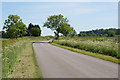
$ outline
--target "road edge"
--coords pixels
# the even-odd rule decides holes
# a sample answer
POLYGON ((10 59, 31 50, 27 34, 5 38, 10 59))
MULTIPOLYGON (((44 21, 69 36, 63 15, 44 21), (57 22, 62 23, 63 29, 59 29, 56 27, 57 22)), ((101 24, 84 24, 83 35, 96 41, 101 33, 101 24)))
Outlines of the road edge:
POLYGON ((49 44, 59 47, 69 50, 75 52, 86 55, 98 58, 104 60, 112 62, 119 64, 120 64, 120 61, 117 59, 113 57, 100 54, 96 53, 89 52, 87 51, 74 48, 73 48, 66 46, 61 45, 54 43, 49 43, 49 44))
POLYGON ((36 68, 37 77, 39 78, 43 78, 42 73, 40 70, 36 57, 36 56, 33 46, 33 42, 31 45, 32 47, 32 49, 33 53, 32 51, 33 55, 32 53, 34 63, 36 68))

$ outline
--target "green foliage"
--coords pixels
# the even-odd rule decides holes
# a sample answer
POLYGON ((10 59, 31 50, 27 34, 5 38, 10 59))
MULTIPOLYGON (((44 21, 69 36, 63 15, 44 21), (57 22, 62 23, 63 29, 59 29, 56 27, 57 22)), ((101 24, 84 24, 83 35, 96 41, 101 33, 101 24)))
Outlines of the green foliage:
POLYGON ((88 35, 85 33, 80 33, 79 37, 80 36, 84 37, 88 35))
POLYGON ((98 36, 103 37, 101 36, 108 37, 114 37, 115 35, 119 35, 120 29, 110 28, 108 29, 99 29, 88 31, 82 31, 77 35, 80 36, 84 37, 87 36, 98 36))
POLYGON ((59 45, 60 44, 50 43, 51 44, 55 46, 61 47, 62 48, 67 49, 71 51, 76 52, 82 54, 91 56, 102 59, 108 61, 115 62, 113 63, 118 63, 119 65, 120 61, 118 59, 108 56, 96 53, 94 53, 83 50, 78 49, 65 46, 59 45))
POLYGON ((39 26, 40 25, 34 25, 31 23, 30 23, 27 30, 28 33, 27 36, 40 36, 41 34, 41 30, 39 26))
POLYGON ((30 23, 27 30, 29 30, 35 26, 31 23, 30 23))
POLYGON ((108 37, 114 37, 115 36, 115 32, 113 31, 108 31, 108 37))
POLYGON ((32 35, 33 36, 40 36, 41 32, 41 30, 40 29, 35 27, 36 28, 32 28, 31 27, 30 32, 32 35))
POLYGON ((26 25, 22 22, 22 18, 21 20, 20 17, 16 15, 9 15, 7 21, 6 19, 4 25, 3 29, 6 29, 6 37, 9 38, 16 38, 21 37, 27 34, 26 30, 27 32, 27 28, 26 25))
POLYGON ((6 38, 7 36, 6 32, 5 31, 1 31, 2 37, 2 38, 6 38))
POLYGON ((70 30, 68 36, 72 36, 72 37, 77 35, 77 33, 72 26, 71 28, 70 26, 70 30))
POLYGON ((13 71, 16 63, 18 62, 16 61, 20 61, 18 59, 21 55, 23 52, 25 48, 26 50, 26 46, 29 42, 30 43, 42 40, 48 40, 52 38, 49 37, 20 37, 22 38, 12 39, 2 39, 2 78, 8 78, 9 75, 12 74, 13 71))
POLYGON ((62 24, 61 25, 59 33, 60 32, 61 33, 65 36, 67 36, 71 30, 71 28, 69 24, 64 23, 62 24))
POLYGON ((46 27, 51 29, 52 31, 53 29, 57 40, 59 37, 59 33, 63 34, 65 36, 70 35, 71 32, 72 37, 75 33, 75 30, 74 29, 70 27, 70 23, 69 25, 68 22, 67 18, 64 18, 63 15, 59 14, 60 15, 56 15, 50 16, 50 17, 46 19, 48 20, 44 23, 43 27, 46 27))
POLYGON ((81 41, 79 40, 80 41, 76 40, 55 40, 54 42, 58 44, 67 46, 80 49, 92 52, 97 53, 98 53, 111 56, 118 58, 120 58, 118 55, 118 43, 110 41, 98 41, 92 40, 94 41, 90 40, 81 41))
MULTIPOLYGON (((13 44, 14 45, 4 46, 6 44, 2 43, 3 47, 4 45, 2 52, 2 76, 3 78, 7 78, 7 76, 11 74, 13 72, 14 66, 16 62, 18 57, 25 47, 27 41, 23 40, 19 41, 18 41, 13 44)), ((6 40, 5 42, 9 41, 10 42, 12 41, 6 40)), ((10 44, 9 42, 8 44, 10 44)))

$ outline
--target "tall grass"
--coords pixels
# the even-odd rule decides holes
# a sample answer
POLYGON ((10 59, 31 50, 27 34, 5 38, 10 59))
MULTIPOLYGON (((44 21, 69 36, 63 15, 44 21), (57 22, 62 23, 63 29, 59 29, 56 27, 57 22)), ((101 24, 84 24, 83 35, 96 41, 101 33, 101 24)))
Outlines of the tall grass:
POLYGON ((71 47, 80 49, 88 51, 95 53, 100 53, 101 54, 110 56, 115 57, 119 59, 120 57, 119 55, 118 57, 118 43, 117 42, 109 41, 104 41, 90 40, 56 40, 53 42, 61 45, 62 45, 71 47))
POLYGON ((111 41, 118 42, 119 38, 118 37, 120 36, 110 37, 104 37, 96 36, 92 36, 80 37, 76 36, 72 37, 63 37, 65 36, 61 37, 58 39, 63 40, 63 39, 66 40, 90 40, 103 41, 111 41))
POLYGON ((2 51, 2 39, 0 37, 0 80, 2 79, 2 53, 1 55, 2 51))
POLYGON ((2 42, 3 42, 2 45, 2 78, 7 78, 8 76, 9 75, 13 72, 14 68, 15 65, 18 60, 19 56, 23 53, 24 49, 26 49, 26 45, 29 43, 36 42, 34 41, 48 40, 51 38, 49 37, 21 37, 23 38, 13 39, 3 39, 2 42))
POLYGON ((14 71, 13 70, 13 69, 18 57, 25 47, 28 40, 19 40, 19 41, 12 45, 7 46, 3 48, 2 55, 2 77, 5 78, 14 71))

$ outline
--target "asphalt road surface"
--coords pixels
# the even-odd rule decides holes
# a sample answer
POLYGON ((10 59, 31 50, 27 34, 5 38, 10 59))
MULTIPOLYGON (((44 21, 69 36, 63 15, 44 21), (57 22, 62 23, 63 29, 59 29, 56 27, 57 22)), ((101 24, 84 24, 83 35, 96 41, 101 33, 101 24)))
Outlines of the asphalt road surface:
POLYGON ((105 61, 100 59, 85 55, 74 52, 61 48, 51 45, 48 43, 47 42, 49 41, 40 41, 42 42, 37 42, 33 43, 33 47, 36 54, 37 61, 40 68, 40 72, 41 71, 44 78, 118 78, 118 64, 113 63, 108 61, 105 61))

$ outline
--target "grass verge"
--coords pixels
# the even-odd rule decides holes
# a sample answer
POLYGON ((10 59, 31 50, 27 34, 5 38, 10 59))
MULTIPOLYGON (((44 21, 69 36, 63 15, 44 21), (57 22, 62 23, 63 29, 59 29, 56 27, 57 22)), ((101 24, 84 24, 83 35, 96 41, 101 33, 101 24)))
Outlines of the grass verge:
POLYGON ((27 43, 26 47, 24 51, 19 58, 17 63, 13 72, 9 77, 12 78, 42 78, 41 74, 40 76, 39 68, 36 61, 34 52, 32 47, 32 43, 27 43))
POLYGON ((2 54, 1 52, 2 56, 2 78, 41 78, 41 75, 39 73, 39 69, 36 62, 34 53, 32 47, 32 42, 47 40, 52 39, 49 37, 45 37, 39 36, 41 37, 23 37, 16 39, 2 39, 2 54))
POLYGON ((120 61, 116 58, 109 56, 104 55, 96 53, 89 52, 84 50, 77 49, 65 46, 54 43, 49 43, 52 45, 66 49, 67 49, 74 52, 81 53, 82 54, 91 56, 101 59, 112 62, 119 64, 120 64, 120 61))
MULTIPOLYGON (((33 47, 32 48, 33 54, 32 54, 35 67, 36 71, 34 72, 36 73, 35 78, 43 78, 42 73, 41 74, 40 69, 37 63, 36 57, 33 47)), ((32 47, 32 44, 31 45, 32 47)))
MULTIPOLYGON (((2 50, 2 78, 7 78, 7 76, 9 76, 13 71, 15 65, 20 54, 23 53, 24 50, 27 42, 29 40, 17 40, 17 42, 16 42, 12 45, 8 45, 4 47, 3 46, 6 44, 2 43, 2 47, 3 47, 2 50)), ((10 42, 6 43, 8 44, 12 41, 6 40, 10 42)))

